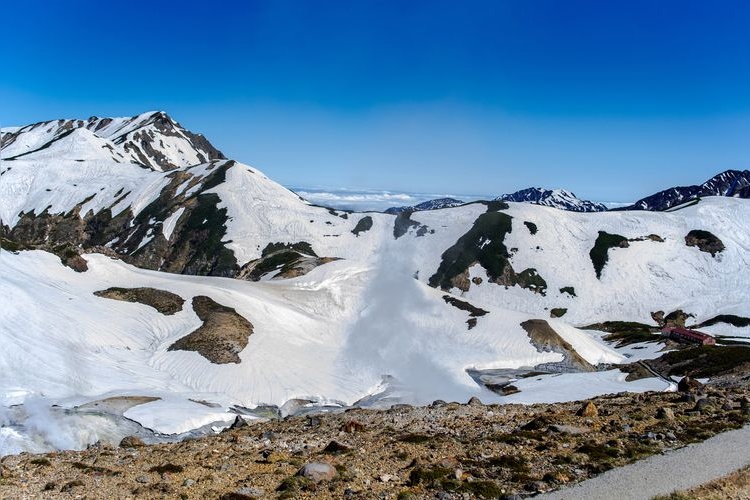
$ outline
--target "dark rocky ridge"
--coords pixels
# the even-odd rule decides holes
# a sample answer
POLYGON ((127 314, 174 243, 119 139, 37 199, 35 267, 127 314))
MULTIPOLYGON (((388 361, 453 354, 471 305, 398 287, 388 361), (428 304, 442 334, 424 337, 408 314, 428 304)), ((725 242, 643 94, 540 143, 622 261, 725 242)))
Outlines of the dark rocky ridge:
POLYGON ((135 218, 130 207, 113 217, 111 209, 129 193, 123 193, 106 208, 95 214, 91 212, 81 215, 80 210, 88 200, 84 200, 67 213, 54 214, 44 210, 41 214, 23 213, 14 227, 0 226, 0 238, 19 247, 46 250, 61 256, 61 248, 73 253, 98 252, 107 254, 142 268, 185 274, 223 276, 235 276, 239 269, 233 253, 223 240, 226 233, 227 208, 217 208, 220 201, 218 195, 204 192, 224 181, 226 170, 234 165, 234 161, 218 161, 213 163, 205 177, 193 177, 189 168, 166 174, 170 182, 162 190, 158 198, 148 205, 135 218), (162 222, 180 208, 184 208, 184 212, 177 223, 169 242, 162 233, 162 222), (192 195, 177 194, 178 187, 187 181, 196 189, 192 195))

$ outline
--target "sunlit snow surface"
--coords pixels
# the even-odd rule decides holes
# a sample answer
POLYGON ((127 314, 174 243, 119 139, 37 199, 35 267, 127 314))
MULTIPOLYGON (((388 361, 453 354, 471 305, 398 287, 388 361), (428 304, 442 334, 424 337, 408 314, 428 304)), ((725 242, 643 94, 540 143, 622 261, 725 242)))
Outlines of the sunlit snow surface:
MULTIPOLYGON (((0 372, 13 375, 0 379, 0 393, 8 395, 5 407, 43 397, 47 408, 53 404, 69 407, 118 395, 158 396, 161 400, 127 409, 125 416, 159 433, 180 433, 211 423, 229 423, 235 416, 226 412, 232 405, 281 404, 294 397, 347 405, 381 389, 384 374, 398 377, 404 400, 422 403, 440 396, 461 401, 478 394, 485 401, 502 401, 500 397, 480 389, 466 373, 466 367, 513 368, 560 360, 559 354, 536 352, 519 324, 529 317, 514 312, 491 308, 495 321, 484 321, 471 331, 465 330, 465 313, 444 304, 439 293, 401 272, 385 272, 339 261, 317 269, 305 277, 281 282, 251 283, 237 280, 176 275, 141 270, 100 255, 87 255, 89 271, 79 274, 61 265, 58 258, 41 250, 17 253, 0 252, 0 265, 5 273, 0 290, 0 302, 14 305, 0 309, 4 341, 0 372), (208 295, 220 303, 231 306, 253 323, 254 332, 238 364, 214 365, 194 352, 166 351, 174 341, 200 326, 188 300, 198 294, 208 295), (149 286, 174 292, 188 298, 184 310, 167 317, 144 305, 99 298, 91 292, 112 286, 149 286), (216 403, 212 408, 189 399, 216 403)), ((65 425, 74 435, 39 443, 39 435, 27 441, 18 429, 4 428, 1 440, 5 453, 56 447, 79 447, 114 434, 106 428, 116 426, 106 419, 87 417, 87 426, 65 425)), ((572 328, 560 328, 560 333, 591 361, 619 361, 621 357, 589 335, 572 328)), ((622 381, 593 379, 584 392, 578 392, 579 383, 571 386, 563 398, 574 399, 595 392, 610 392, 627 388, 622 381)), ((24 430, 38 434, 43 423, 56 421, 50 412, 24 430)), ((535 400, 534 390, 528 391, 529 401, 535 400)))
MULTIPOLYGON (((234 415, 228 411, 235 405, 283 404, 294 397, 348 406, 391 385, 405 402, 425 403, 436 398, 464 401, 476 394, 485 402, 523 402, 569 400, 626 390, 666 390, 668 383, 653 379, 628 384, 617 371, 526 378, 515 383, 523 392, 503 398, 478 387, 466 369, 512 369, 559 361, 561 354, 537 352, 520 324, 529 319, 544 319, 590 363, 611 363, 659 356, 658 346, 633 346, 618 352, 601 340, 601 334, 575 328, 607 320, 651 322, 652 311, 683 309, 700 322, 720 314, 749 315, 750 205, 746 200, 711 198, 673 213, 625 212, 582 214, 511 202, 512 231, 504 237, 515 271, 534 267, 547 283, 546 295, 490 283, 483 268, 472 266, 469 277, 484 279, 464 293, 456 289, 450 292, 490 312, 468 331, 466 313, 443 302, 443 292, 426 286, 445 253, 488 208, 481 204, 411 214, 411 219, 430 228, 420 237, 412 227, 403 237, 393 239, 394 216, 372 213, 372 228, 356 236, 352 231, 364 214, 342 214, 311 205, 251 167, 237 163, 226 171, 226 181, 212 188, 228 214, 226 241, 241 265, 258 257, 269 242, 308 242, 319 256, 341 258, 298 278, 254 283, 232 279, 178 275, 142 270, 97 254, 85 255, 90 269, 82 274, 62 266, 58 257, 40 251, 0 252, 0 453, 81 447, 98 439, 114 440, 131 429, 127 417, 158 433, 177 433, 203 426, 226 425, 234 415), (234 308, 254 325, 254 331, 237 364, 214 365, 195 352, 166 350, 173 343, 201 325, 189 302, 198 294, 234 308), (147 306, 96 297, 92 292, 110 287, 146 286, 174 292, 186 299, 184 310, 168 317, 147 306), (588 255, 600 230, 634 239, 656 234, 665 241, 632 241, 629 248, 613 248, 599 280, 588 255), (161 399, 124 410, 125 418, 69 411, 77 406, 115 396, 153 396, 161 399), (727 249, 715 257, 685 245, 685 235, 692 229, 708 229, 723 241, 727 249), (550 319, 550 308, 568 308, 563 319, 550 319), (523 222, 533 222, 539 230, 532 236, 523 222), (575 298, 558 290, 574 286, 575 298)), ((69 158, 49 161, 43 151, 0 164, 0 221, 11 228, 23 212, 66 213, 82 203, 81 215, 111 207, 115 214, 130 207, 136 214, 158 197, 169 181, 168 174, 107 158, 98 138, 81 131, 54 151, 69 158), (90 156, 85 162, 76 161, 76 155, 90 156)), ((182 213, 179 207, 150 236, 170 238, 182 213)), ((708 332, 747 338, 749 330, 716 324, 708 332)), ((194 165, 183 170, 196 177, 205 176, 211 165, 194 165)), ((45 143, 42 137, 16 147, 28 149, 45 143)), ((127 133, 128 122, 111 123, 127 133)))

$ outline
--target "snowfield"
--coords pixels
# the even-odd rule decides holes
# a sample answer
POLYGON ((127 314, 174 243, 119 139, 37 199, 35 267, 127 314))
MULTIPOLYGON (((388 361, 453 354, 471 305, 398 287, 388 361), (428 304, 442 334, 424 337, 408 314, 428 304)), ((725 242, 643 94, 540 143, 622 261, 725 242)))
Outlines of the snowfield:
MULTIPOLYGON (((485 269, 476 262, 468 268, 468 290, 441 290, 427 286, 448 251, 489 208, 483 203, 413 213, 398 220, 405 233, 396 238, 396 216, 380 213, 347 213, 312 205, 252 167, 224 159, 208 145, 156 112, 126 119, 50 122, 14 129, 14 141, 5 146, 0 167, 0 236, 11 234, 23 220, 31 228, 43 213, 87 219, 106 210, 131 217, 127 231, 105 245, 110 249, 142 228, 133 254, 192 240, 184 232, 210 230, 203 217, 186 229, 185 222, 196 209, 226 211, 220 244, 236 258, 238 268, 254 261, 272 244, 307 244, 317 256, 334 258, 295 277, 275 280, 279 266, 256 282, 231 278, 168 273, 140 268, 98 253, 82 253, 89 269, 78 273, 42 249, 0 253, 0 453, 81 446, 131 430, 132 420, 159 434, 182 434, 199 428, 227 426, 243 408, 284 404, 298 398, 319 405, 348 406, 364 399, 376 403, 391 398, 421 404, 437 399, 464 401, 476 395, 486 402, 532 402, 574 400, 605 393, 673 389, 672 383, 654 378, 627 383, 624 374, 609 365, 660 355, 655 345, 638 345, 616 350, 601 339, 603 333, 581 328, 604 321, 633 321, 653 325, 652 312, 683 310, 696 324, 721 314, 750 317, 750 202, 740 199, 711 197, 675 212, 567 212, 538 205, 511 203, 502 212, 511 217, 511 232, 487 237, 483 245, 502 237, 515 272, 533 268, 546 283, 545 293, 491 282, 485 269), (220 305, 230 307, 252 324, 254 330, 236 363, 214 364, 197 352, 167 349, 203 324, 190 303, 195 296, 207 296, 220 305), (503 397, 479 386, 466 370, 527 369, 564 360, 561 353, 536 349, 521 324, 534 318, 543 320, 599 372, 539 376, 515 381, 518 393, 503 397), (65 440, 53 438, 49 430, 53 405, 70 408, 118 396, 160 398, 123 409, 118 425, 97 414, 85 425, 71 425, 65 440), (98 297, 93 293, 112 287, 148 287, 174 293, 186 300, 180 313, 165 315, 150 306, 98 297), (611 248, 600 278, 596 276, 590 255, 600 230, 629 238, 628 248, 611 248), (686 233, 696 229, 710 230, 726 247, 715 256, 685 244, 686 233), (468 328, 469 313, 445 302, 446 293, 488 312, 468 328), (158 154, 139 156, 145 136, 158 154), (563 317, 551 319, 552 308, 567 309, 563 317), (164 199, 181 201, 160 211, 164 199), (219 199, 215 209, 204 203, 211 196, 219 199), (17 420, 20 404, 28 416, 17 420), (525 221, 537 227, 533 235, 525 221)), ((748 330, 721 323, 705 329, 710 333, 749 338, 748 330)))

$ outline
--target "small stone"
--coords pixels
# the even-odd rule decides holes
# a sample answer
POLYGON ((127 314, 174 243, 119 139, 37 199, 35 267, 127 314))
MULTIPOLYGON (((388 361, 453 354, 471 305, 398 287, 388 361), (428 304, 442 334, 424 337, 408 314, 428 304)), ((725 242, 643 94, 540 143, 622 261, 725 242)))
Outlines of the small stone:
POLYGON ((297 475, 307 478, 314 482, 319 482, 333 479, 336 475, 336 469, 330 464, 322 462, 312 462, 305 465, 298 471, 297 475))
POLYGON ((673 420, 675 417, 674 411, 670 408, 660 408, 656 413, 656 418, 659 419, 673 420))
POLYGON ((667 438, 670 440, 674 441, 677 439, 675 434, 674 433, 670 431, 665 434, 666 438, 667 438))
POLYGON ((136 436, 125 436, 120 442, 119 446, 122 448, 133 448, 140 447, 144 446, 144 442, 136 436))
POLYGON ((262 488, 250 487, 244 487, 239 489, 236 493, 239 495, 243 495, 250 498, 261 498, 265 496, 265 492, 262 488))
POLYGON ((471 397, 467 403, 467 405, 472 406, 483 406, 483 404, 481 400, 478 397, 474 396, 472 397, 471 397))
POLYGON ((379 476, 379 480, 384 483, 387 483, 397 478, 398 477, 390 474, 384 474, 379 476))
POLYGON ((589 401, 580 408, 576 414, 578 416, 592 418, 598 417, 598 411, 596 407, 593 402, 589 401))
POLYGON ((191 479, 185 479, 182 484, 185 487, 190 487, 194 485, 195 484, 195 480, 191 479))
POLYGON ((433 401, 430 406, 433 407, 437 407, 442 406, 447 404, 446 401, 438 399, 438 400, 433 401))
POLYGON ((145 484, 149 482, 149 480, 148 476, 142 475, 135 478, 136 483, 137 482, 145 484))

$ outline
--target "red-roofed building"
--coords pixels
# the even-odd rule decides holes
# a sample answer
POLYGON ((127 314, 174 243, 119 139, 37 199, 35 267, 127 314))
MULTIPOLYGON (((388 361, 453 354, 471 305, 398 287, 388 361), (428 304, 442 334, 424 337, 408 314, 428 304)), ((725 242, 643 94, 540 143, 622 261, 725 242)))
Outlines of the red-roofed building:
POLYGON ((680 327, 665 327, 662 331, 662 336, 678 342, 701 345, 715 345, 716 341, 714 337, 708 334, 701 332, 680 327))

